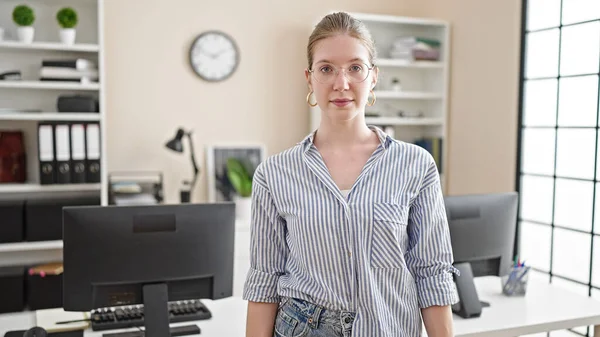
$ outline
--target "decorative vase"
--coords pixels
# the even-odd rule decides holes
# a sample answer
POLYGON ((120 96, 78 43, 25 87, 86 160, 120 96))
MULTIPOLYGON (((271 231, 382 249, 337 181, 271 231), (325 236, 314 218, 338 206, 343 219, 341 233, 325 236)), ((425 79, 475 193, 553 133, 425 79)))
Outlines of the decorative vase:
POLYGON ((18 38, 20 42, 27 43, 32 43, 34 38, 34 28, 31 26, 19 26, 17 30, 18 38))
POLYGON ((72 28, 68 28, 70 29, 61 29, 60 32, 60 40, 63 44, 72 45, 75 43, 76 34, 76 30, 72 28))
POLYGON ((251 204, 252 200, 251 197, 241 197, 237 195, 236 194, 233 198, 236 208, 235 212, 236 214, 236 220, 246 221, 250 221, 251 219, 251 204))

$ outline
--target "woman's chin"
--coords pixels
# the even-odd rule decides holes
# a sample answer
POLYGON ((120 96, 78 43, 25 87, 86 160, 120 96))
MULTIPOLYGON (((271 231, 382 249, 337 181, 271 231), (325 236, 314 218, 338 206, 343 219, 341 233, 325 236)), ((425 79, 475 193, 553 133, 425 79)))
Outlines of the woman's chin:
POLYGON ((328 119, 334 122, 343 122, 352 120, 356 118, 358 114, 357 113, 355 109, 327 109, 329 110, 323 113, 328 117, 328 119))

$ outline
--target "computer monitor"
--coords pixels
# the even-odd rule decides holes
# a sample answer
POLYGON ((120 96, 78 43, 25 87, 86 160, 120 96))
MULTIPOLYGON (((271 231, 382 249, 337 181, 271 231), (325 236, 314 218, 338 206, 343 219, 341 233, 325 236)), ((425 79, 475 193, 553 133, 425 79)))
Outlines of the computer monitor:
POLYGON ((505 193, 477 194, 450 196, 444 198, 452 245, 455 266, 462 274, 455 279, 461 303, 453 309, 462 316, 478 316, 481 312, 481 307, 489 306, 488 302, 479 302, 473 282, 473 277, 488 276, 501 276, 508 272, 514 257, 515 240, 517 219, 518 193, 513 192, 505 193), (466 312, 459 312, 461 305, 466 312))
POLYGON ((169 336, 168 302, 195 299, 218 299, 231 296, 233 289, 234 237, 235 233, 235 204, 231 202, 216 203, 139 206, 76 206, 63 208, 63 261, 64 265, 63 284, 63 308, 68 311, 89 311, 97 308, 139 304, 144 304, 145 336, 169 336))

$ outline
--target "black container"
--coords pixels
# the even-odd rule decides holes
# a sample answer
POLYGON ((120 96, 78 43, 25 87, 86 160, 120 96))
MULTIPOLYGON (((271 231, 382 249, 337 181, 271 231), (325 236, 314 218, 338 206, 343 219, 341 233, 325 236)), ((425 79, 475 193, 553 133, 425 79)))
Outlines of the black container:
POLYGON ((21 312, 25 308, 24 298, 25 294, 24 289, 24 283, 25 267, 0 267, 0 313, 21 312))
POLYGON ((63 285, 63 279, 62 274, 56 275, 47 275, 43 276, 36 274, 33 275, 27 274, 26 291, 26 306, 31 310, 37 310, 62 307, 63 285))
POLYGON ((25 241, 37 241, 58 240, 62 240, 62 207, 69 206, 101 205, 100 197, 79 197, 75 198, 36 199, 25 201, 25 241))
POLYGON ((15 199, 13 200, 0 200, 0 243, 4 243, 19 242, 23 241, 24 233, 24 200, 20 199, 15 199))
POLYGON ((90 95, 60 95, 57 100, 57 106, 58 112, 99 112, 99 105, 97 99, 90 95))

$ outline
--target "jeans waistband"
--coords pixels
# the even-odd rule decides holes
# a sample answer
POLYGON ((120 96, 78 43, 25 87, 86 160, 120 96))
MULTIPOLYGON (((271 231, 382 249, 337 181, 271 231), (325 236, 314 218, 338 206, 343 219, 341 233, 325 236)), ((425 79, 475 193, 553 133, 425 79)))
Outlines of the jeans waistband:
POLYGON ((315 329, 319 323, 330 324, 341 327, 343 332, 347 332, 351 331, 352 325, 356 317, 356 313, 351 311, 337 310, 329 309, 317 304, 304 300, 296 298, 283 298, 281 306, 289 306, 298 313, 303 315, 308 319, 308 323, 315 329))

